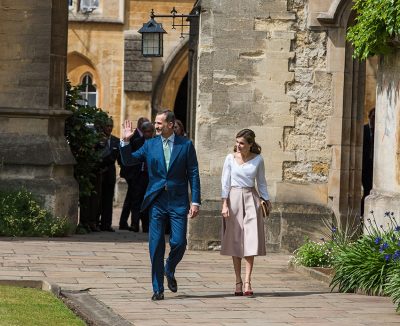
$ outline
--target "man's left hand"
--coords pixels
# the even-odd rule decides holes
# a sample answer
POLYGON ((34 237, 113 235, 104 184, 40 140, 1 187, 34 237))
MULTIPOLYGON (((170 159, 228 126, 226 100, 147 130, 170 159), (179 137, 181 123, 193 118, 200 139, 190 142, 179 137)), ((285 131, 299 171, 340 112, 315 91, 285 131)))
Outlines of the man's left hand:
POLYGON ((191 205, 191 207, 189 211, 188 217, 190 218, 194 218, 198 215, 199 211, 199 206, 197 205, 191 205))

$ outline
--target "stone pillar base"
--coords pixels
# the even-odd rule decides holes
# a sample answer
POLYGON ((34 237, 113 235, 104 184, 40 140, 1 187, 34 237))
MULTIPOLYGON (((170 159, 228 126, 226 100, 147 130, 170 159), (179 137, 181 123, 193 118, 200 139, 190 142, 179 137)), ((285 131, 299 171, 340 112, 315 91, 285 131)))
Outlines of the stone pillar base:
MULTIPOLYGON (((78 208, 79 194, 78 185, 73 175, 73 166, 75 162, 64 136, 53 136, 46 135, 48 128, 49 120, 45 118, 41 119, 12 118, 7 116, 0 125, 6 132, 0 134, 0 191, 12 191, 24 188, 31 192, 41 203, 48 210, 56 217, 67 217, 75 225, 78 221, 78 208), (39 131, 44 130, 43 134, 26 133, 32 125, 39 131), (25 132, 22 136, 8 131, 12 131, 15 125, 25 132)), ((56 124, 59 130, 63 130, 63 122, 60 118, 60 124, 56 124)))
MULTIPOLYGON (((388 227, 388 223, 390 223, 388 219, 385 215, 386 212, 395 213, 393 215, 400 224, 400 193, 380 192, 373 189, 370 194, 365 200, 365 215, 364 217, 365 223, 367 218, 375 218, 376 222, 378 226, 382 225, 386 230, 388 227)), ((364 230, 364 234, 368 231, 364 230)), ((366 222, 365 225, 369 225, 366 222)))

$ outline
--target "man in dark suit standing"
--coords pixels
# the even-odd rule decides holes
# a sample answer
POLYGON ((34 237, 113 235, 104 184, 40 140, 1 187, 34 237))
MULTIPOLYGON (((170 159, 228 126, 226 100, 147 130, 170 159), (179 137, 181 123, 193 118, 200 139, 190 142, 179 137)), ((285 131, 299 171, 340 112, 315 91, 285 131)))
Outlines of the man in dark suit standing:
POLYGON ((365 215, 364 214, 364 203, 365 199, 370 193, 372 189, 373 185, 373 170, 374 148, 374 141, 375 119, 375 108, 370 110, 368 115, 369 123, 364 125, 363 144, 363 152, 362 171, 362 175, 363 195, 361 203, 361 216, 365 215))
MULTIPOLYGON (((140 164, 132 166, 135 171, 133 179, 134 180, 133 185, 131 204, 132 208, 132 224, 130 228, 131 231, 138 232, 139 230, 139 221, 143 222, 142 223, 142 231, 147 233, 149 228, 149 215, 148 208, 141 212, 141 207, 146 191, 149 181, 147 167, 146 161, 140 164)), ((132 143, 132 151, 135 152, 141 148, 144 144, 146 140, 151 139, 154 135, 154 126, 149 122, 144 122, 141 127, 143 136, 134 140, 132 143)))
POLYGON ((105 136, 104 140, 104 148, 102 154, 102 161, 101 166, 102 170, 101 175, 101 208, 100 212, 101 220, 100 230, 105 231, 114 232, 114 229, 111 227, 112 223, 112 216, 114 191, 116 180, 116 170, 115 163, 119 154, 119 138, 112 135, 113 121, 110 117, 103 131, 105 136))
MULTIPOLYGON (((121 213, 119 224, 119 230, 133 230, 133 209, 132 205, 135 200, 134 188, 136 180, 137 174, 137 166, 125 166, 121 164, 120 160, 117 161, 121 166, 120 172, 120 176, 126 180, 127 186, 127 190, 121 213), (128 224, 128 220, 131 213, 131 228, 128 224)), ((130 141, 131 147, 134 141, 143 137, 142 126, 144 122, 149 122, 148 118, 142 117, 138 119, 137 126, 133 135, 130 141)))
POLYGON ((200 200, 200 181, 196 153, 192 142, 188 139, 174 134, 174 127, 175 117, 172 111, 165 110, 156 115, 155 126, 157 137, 147 140, 139 150, 132 153, 128 142, 133 135, 132 125, 131 121, 125 121, 123 135, 121 143, 121 155, 122 161, 126 166, 146 161, 149 175, 149 182, 142 206, 142 210, 149 208, 150 215, 149 238, 149 248, 152 267, 152 277, 153 293, 152 300, 164 300, 164 273, 167 279, 169 289, 173 292, 177 292, 177 283, 174 275, 177 266, 183 257, 187 245, 186 234, 188 217, 193 218, 198 215, 200 200), (171 224, 170 246, 171 250, 164 266, 165 243, 164 231, 167 219, 171 224), (188 184, 190 184, 191 192, 191 205, 189 201, 188 184))

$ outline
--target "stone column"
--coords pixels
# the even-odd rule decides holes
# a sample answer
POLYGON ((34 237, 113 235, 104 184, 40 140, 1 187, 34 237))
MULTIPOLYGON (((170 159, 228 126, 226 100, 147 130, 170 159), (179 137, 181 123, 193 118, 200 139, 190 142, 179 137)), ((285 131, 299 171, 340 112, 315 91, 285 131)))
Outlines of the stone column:
POLYGON ((398 50, 392 54, 380 58, 378 69, 375 131, 374 154, 373 189, 370 196, 366 197, 365 206, 366 217, 371 216, 368 212, 372 211, 379 225, 387 226, 388 221, 385 217, 385 212, 393 212, 398 221, 400 216, 400 130, 399 126, 400 120, 400 51, 398 50))
POLYGON ((24 187, 33 192, 56 217, 67 216, 75 223, 77 219, 78 187, 73 175, 74 160, 64 136, 64 122, 68 114, 64 107, 66 54, 67 50, 67 19, 68 8, 66 0, 45 0, 39 1, 13 0, 5 0, 0 3, 0 43, 3 47, 0 56, 0 188, 9 190, 24 187))

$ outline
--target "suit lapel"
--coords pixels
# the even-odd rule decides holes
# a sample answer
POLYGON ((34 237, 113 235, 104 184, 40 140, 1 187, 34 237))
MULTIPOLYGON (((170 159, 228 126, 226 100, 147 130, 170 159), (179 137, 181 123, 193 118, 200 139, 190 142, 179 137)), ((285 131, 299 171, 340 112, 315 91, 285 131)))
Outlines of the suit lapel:
POLYGON ((171 169, 172 165, 180 152, 182 148, 182 141, 180 137, 175 135, 175 139, 174 141, 173 148, 170 160, 169 166, 169 170, 171 169))

